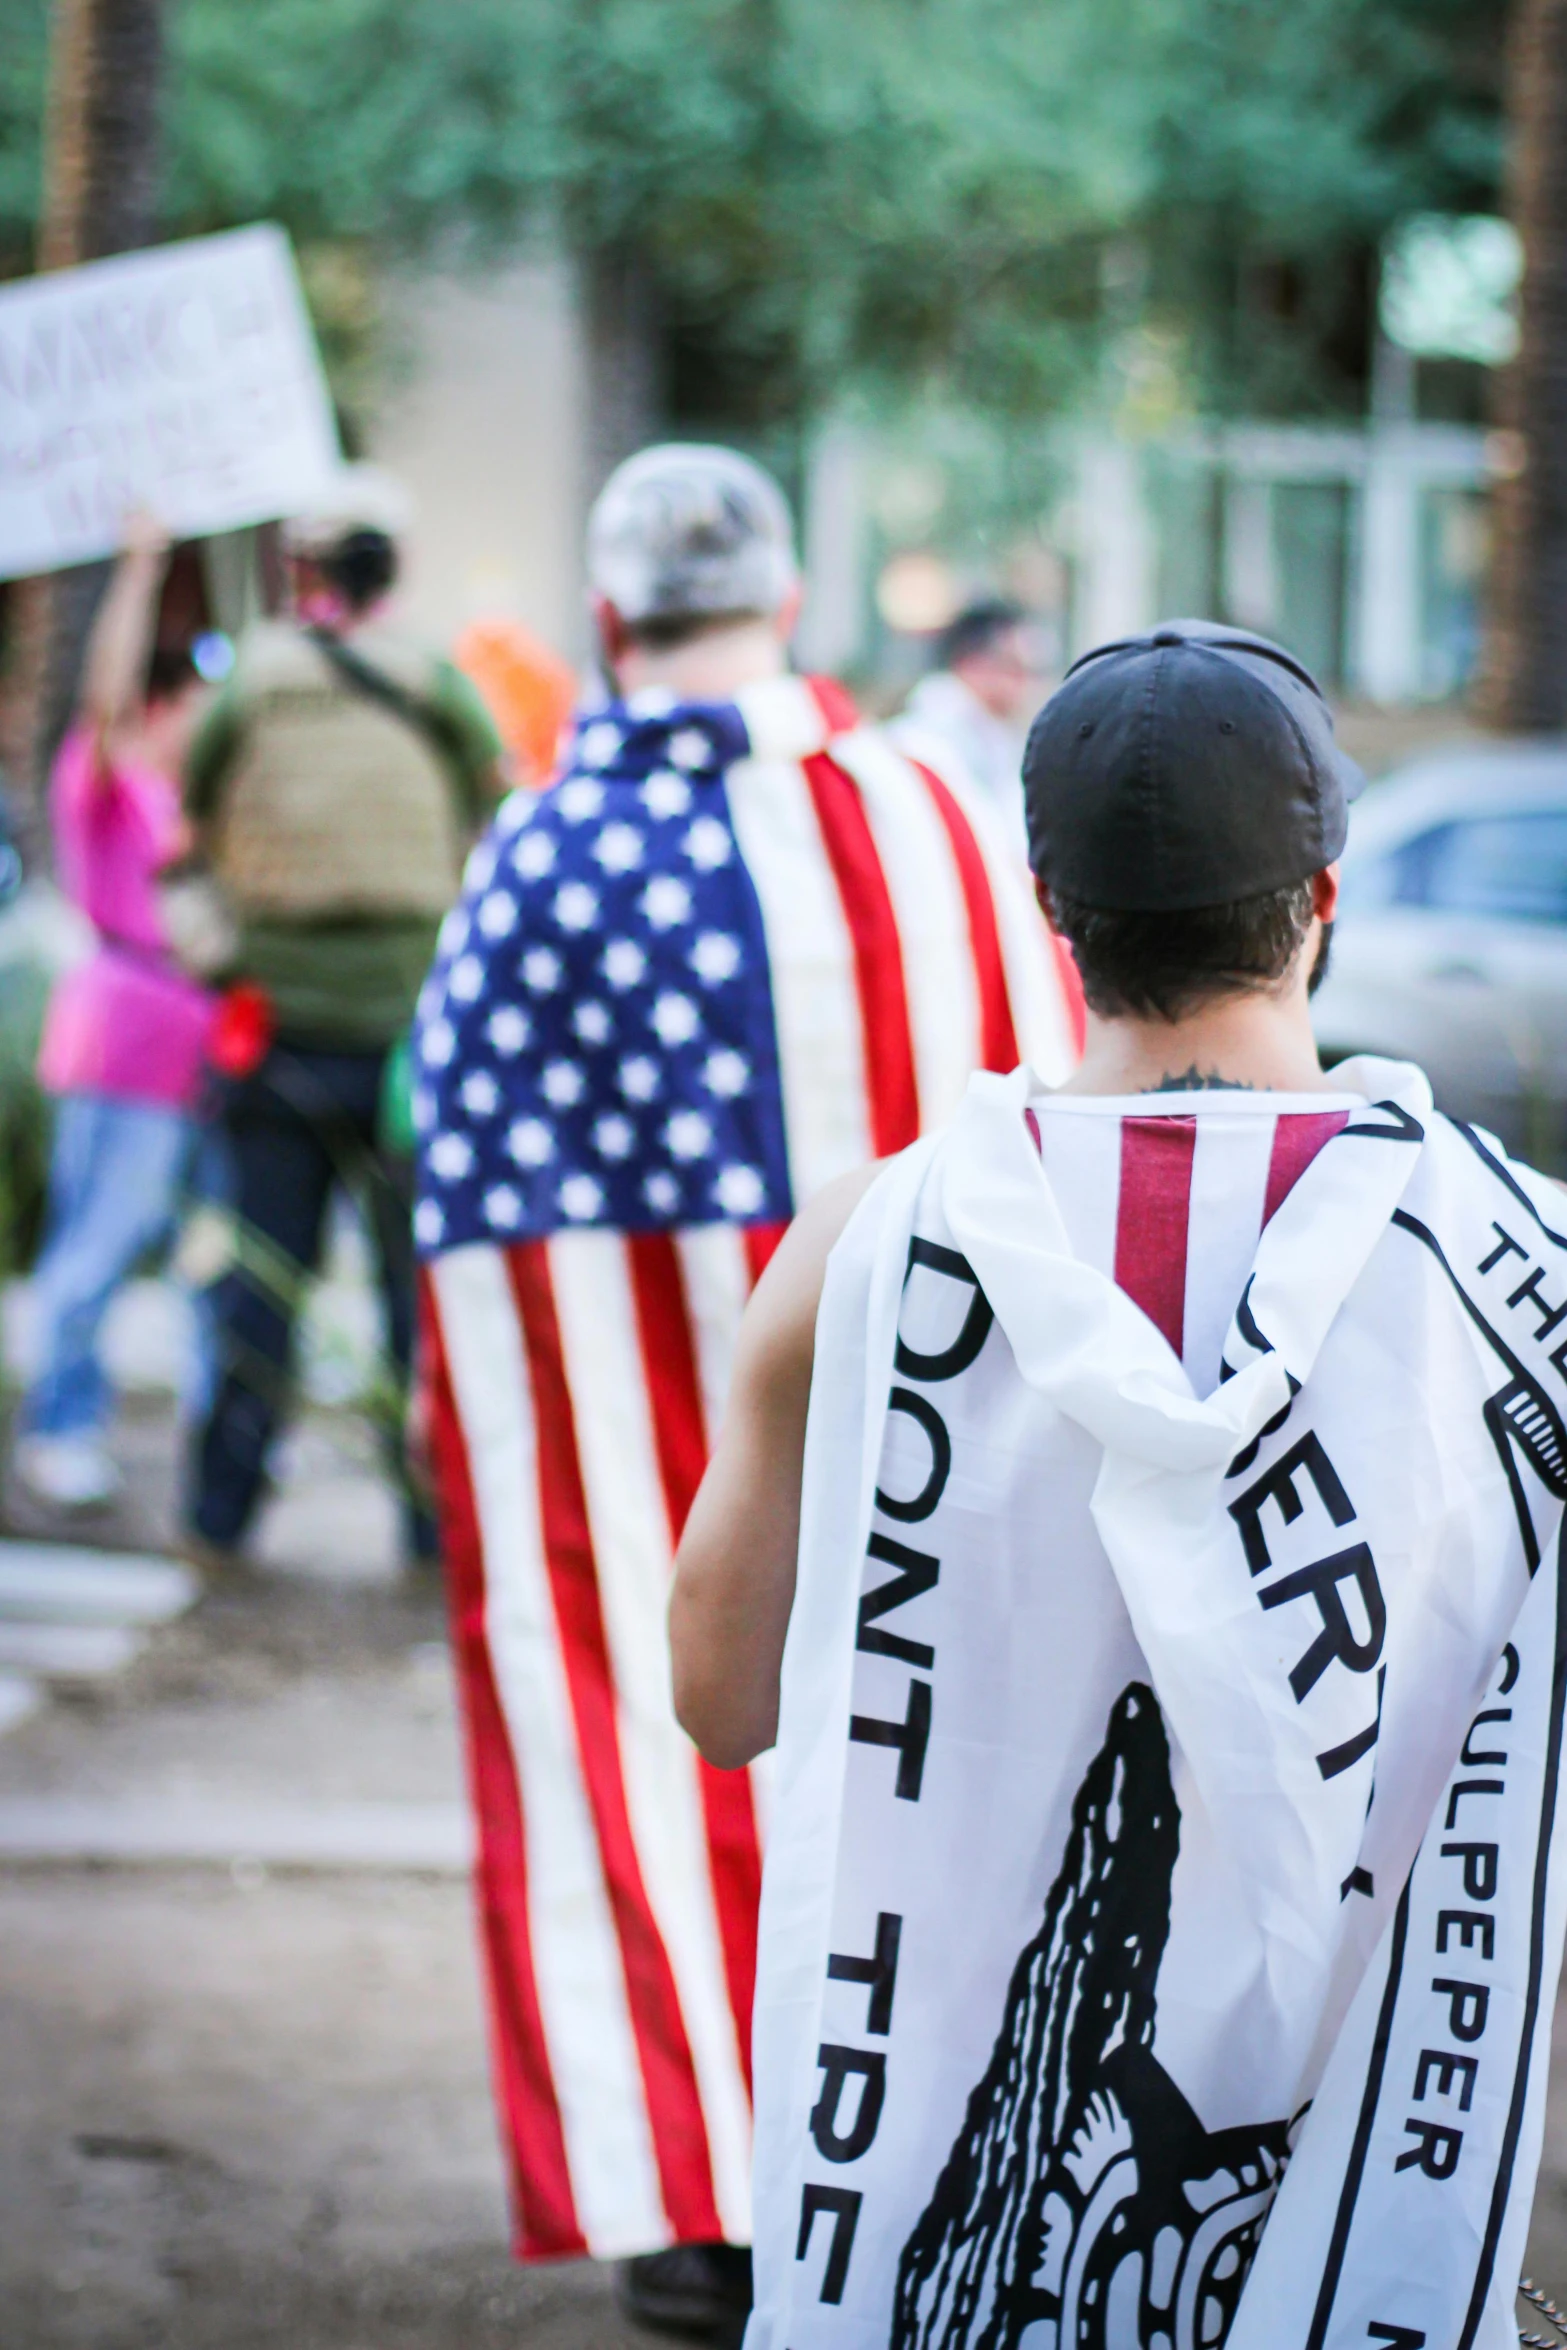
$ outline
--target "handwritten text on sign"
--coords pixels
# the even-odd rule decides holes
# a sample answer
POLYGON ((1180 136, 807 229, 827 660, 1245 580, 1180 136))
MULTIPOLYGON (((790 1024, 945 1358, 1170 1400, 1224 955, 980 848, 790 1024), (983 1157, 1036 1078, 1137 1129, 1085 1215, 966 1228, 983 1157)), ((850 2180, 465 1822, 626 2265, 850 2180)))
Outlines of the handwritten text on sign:
POLYGON ((0 579, 96 559, 115 550, 126 508, 143 503, 178 536, 198 536, 285 515, 316 494, 339 462, 331 408, 286 236, 265 224, 103 261, 0 288, 0 579))

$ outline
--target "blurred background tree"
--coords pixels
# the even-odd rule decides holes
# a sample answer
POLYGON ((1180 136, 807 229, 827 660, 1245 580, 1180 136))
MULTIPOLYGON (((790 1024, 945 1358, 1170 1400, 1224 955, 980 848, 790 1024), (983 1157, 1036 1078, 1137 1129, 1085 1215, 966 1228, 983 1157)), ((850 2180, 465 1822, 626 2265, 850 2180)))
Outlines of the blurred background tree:
MULTIPOLYGON (((736 429, 800 416, 855 381, 898 387, 918 379, 993 412, 1037 415, 1066 401, 1095 371, 1098 334, 1149 323, 1167 336, 1200 406, 1357 409, 1365 400, 1378 245, 1410 209, 1475 209, 1497 200, 1503 0, 1032 0, 545 0, 180 0, 171 9, 164 227, 184 234, 261 216, 283 219, 311 259, 333 365, 349 369, 365 328, 364 278, 385 258, 438 250, 455 263, 531 232, 565 242, 582 263, 607 460, 658 416, 736 429)), ((7 64, 0 225, 14 268, 29 254, 44 0, 0 0, 0 55, 7 64)))
POLYGON ((1495 542, 1487 642, 1477 705, 1489 723, 1509 731, 1557 730, 1567 725, 1567 329, 1567 0, 1518 0, 1509 52, 1510 207, 1525 253, 1518 354, 1503 381, 1501 407, 1503 462, 1495 490, 1495 542))
POLYGON ((1497 204, 1502 156, 1502 55, 1508 0, 1180 0, 1172 10, 1145 10, 1163 35, 1157 53, 1138 63, 1132 78, 1149 92, 1148 132, 1156 158, 1141 228, 1148 249, 1152 307, 1191 336, 1200 404, 1208 414, 1364 414, 1371 379, 1379 254, 1389 233, 1412 213, 1490 211, 1497 204))
MULTIPOLYGON (((11 12, 0 35, 0 120, 5 132, 0 171, 0 215, 41 270, 66 267, 146 245, 159 223, 163 0, 55 0, 51 15, 29 8, 11 12)), ((21 582, 8 600, 4 761, 11 773, 34 779, 56 734, 75 681, 92 609, 102 588, 106 566, 91 565, 21 582)), ((36 805, 28 793, 18 809, 26 849, 35 850, 36 805)))
MULTIPOLYGON (((1154 429, 1181 416, 1364 417, 1374 374, 1379 256, 1389 233, 1413 214, 1494 211, 1502 201, 1508 27, 1528 276, 1513 429, 1532 469, 1502 491, 1497 610, 1513 669, 1490 663, 1490 713, 1510 723, 1561 723, 1567 709, 1567 488, 1547 467, 1567 386, 1567 243, 1566 0, 1030 0, 598 0, 165 0, 167 56, 159 233, 186 234, 272 216, 293 231, 335 388, 351 417, 376 395, 380 285, 399 265, 482 266, 532 240, 575 261, 589 333, 593 471, 660 426, 738 433, 783 447, 848 392, 889 401, 915 393, 980 415, 1036 423, 1081 404, 1154 429)), ((41 184, 39 130, 50 0, 0 0, 0 269, 32 264, 41 184)), ((89 8, 158 14, 156 0, 56 0, 56 23, 89 8)), ((1479 370, 1452 371, 1464 421, 1478 421, 1479 370)))

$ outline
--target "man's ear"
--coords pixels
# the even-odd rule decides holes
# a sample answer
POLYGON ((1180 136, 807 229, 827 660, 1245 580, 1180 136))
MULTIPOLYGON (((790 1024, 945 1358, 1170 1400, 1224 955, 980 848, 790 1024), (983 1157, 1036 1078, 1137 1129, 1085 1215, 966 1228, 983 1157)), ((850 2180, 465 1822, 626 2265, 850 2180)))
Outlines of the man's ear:
POLYGON ((1340 867, 1336 861, 1313 876, 1313 913, 1325 926, 1334 923, 1339 899, 1340 867))
POLYGON ((591 599, 592 614, 605 666, 613 673, 616 663, 623 657, 631 642, 631 632, 622 615, 607 597, 596 594, 591 599))
POLYGON ((777 635, 786 648, 791 644, 799 621, 803 599, 803 582, 797 577, 778 608, 773 621, 777 635))
POLYGON ((1047 885, 1038 877, 1034 876, 1034 891, 1038 905, 1048 927, 1058 938, 1061 934, 1055 918, 1052 899, 1047 885))

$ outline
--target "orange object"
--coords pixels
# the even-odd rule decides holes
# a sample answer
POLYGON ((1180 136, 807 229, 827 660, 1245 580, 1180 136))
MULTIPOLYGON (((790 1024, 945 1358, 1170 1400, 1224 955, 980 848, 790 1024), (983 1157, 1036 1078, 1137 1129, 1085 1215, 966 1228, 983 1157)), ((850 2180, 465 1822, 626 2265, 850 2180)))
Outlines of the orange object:
POLYGON ((270 1050, 276 1033, 275 1009, 265 990, 251 982, 240 982, 221 993, 207 1044, 207 1061, 219 1074, 234 1079, 249 1077, 258 1069, 270 1050))
POLYGON ((478 620, 466 627, 455 643, 452 657, 481 693, 513 763, 518 783, 536 789, 548 782, 555 771, 561 737, 576 700, 576 677, 569 664, 521 623, 507 617, 478 620))

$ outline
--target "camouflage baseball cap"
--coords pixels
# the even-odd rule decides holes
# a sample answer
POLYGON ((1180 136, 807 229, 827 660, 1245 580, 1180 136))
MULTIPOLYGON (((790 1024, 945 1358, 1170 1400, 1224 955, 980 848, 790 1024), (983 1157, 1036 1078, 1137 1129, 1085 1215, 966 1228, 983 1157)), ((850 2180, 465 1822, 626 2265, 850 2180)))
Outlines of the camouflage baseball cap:
POLYGON ((789 508, 777 485, 760 467, 738 453, 714 444, 663 444, 643 450, 615 470, 592 508, 586 537, 589 585, 632 624, 654 619, 746 612, 773 613, 782 605, 797 577, 789 508))

